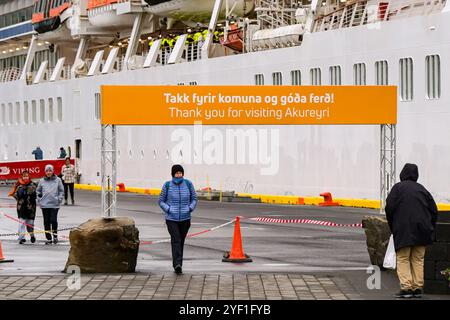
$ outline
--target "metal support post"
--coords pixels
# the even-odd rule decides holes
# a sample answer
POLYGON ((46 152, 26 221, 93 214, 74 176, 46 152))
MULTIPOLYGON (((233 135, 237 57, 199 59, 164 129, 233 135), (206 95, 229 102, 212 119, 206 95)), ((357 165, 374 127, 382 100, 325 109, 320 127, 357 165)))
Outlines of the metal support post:
POLYGON ((101 125, 101 166, 102 200, 102 217, 110 219, 116 217, 116 185, 117 163, 116 129, 115 125, 101 125))
POLYGON ((380 213, 384 214, 384 210, 386 205, 386 200, 390 190, 396 181, 396 125, 381 125, 381 135, 380 144, 381 148, 380 157, 380 213))
POLYGON ((209 24, 207 34, 201 49, 201 59, 208 59, 209 57, 209 50, 213 41, 214 32, 217 24, 223 1, 224 0, 215 0, 213 10, 209 24))
POLYGON ((23 68, 20 80, 26 80, 28 75, 31 71, 32 64, 34 60, 38 40, 37 35, 33 35, 30 43, 26 59, 25 64, 23 68))
POLYGON ((136 15, 133 26, 132 32, 130 36, 127 50, 125 56, 125 67, 126 71, 131 69, 130 62, 131 59, 136 53, 143 26, 144 19, 145 13, 140 13, 136 15))

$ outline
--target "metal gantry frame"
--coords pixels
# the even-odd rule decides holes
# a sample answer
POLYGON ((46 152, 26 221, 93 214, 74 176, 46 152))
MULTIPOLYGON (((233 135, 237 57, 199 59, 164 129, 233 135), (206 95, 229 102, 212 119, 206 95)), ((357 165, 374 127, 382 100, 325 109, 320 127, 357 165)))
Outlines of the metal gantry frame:
POLYGON ((396 182, 396 124, 387 124, 385 125, 381 125, 380 136, 380 196, 380 213, 384 213, 386 202, 387 197, 392 187, 396 182))
POLYGON ((101 125, 101 164, 102 206, 102 218, 112 218, 116 217, 116 206, 117 198, 116 187, 117 183, 116 179, 117 175, 117 134, 115 125, 101 125))
MULTIPOLYGON (((115 125, 101 125, 101 169, 102 191, 102 214, 103 218, 114 218, 116 215, 117 191, 116 192, 117 180, 117 130, 115 125)), ((396 125, 381 125, 380 129, 380 213, 384 213, 387 197, 392 187, 396 182, 396 125)))

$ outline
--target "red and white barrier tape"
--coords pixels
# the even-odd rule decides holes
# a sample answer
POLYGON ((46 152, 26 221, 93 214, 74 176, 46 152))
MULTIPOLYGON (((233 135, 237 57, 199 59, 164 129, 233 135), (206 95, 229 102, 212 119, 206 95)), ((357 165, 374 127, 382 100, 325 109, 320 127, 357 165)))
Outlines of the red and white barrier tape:
MULTIPOLYGON (((30 227, 39 232, 35 232, 37 233, 48 233, 52 234, 53 233, 52 231, 48 231, 38 228, 33 225, 28 224, 22 221, 7 214, 0 212, 0 215, 2 215, 7 218, 20 224, 22 224, 28 227, 30 227)), ((60 236, 62 238, 69 239, 69 237, 62 235, 57 235, 60 236)), ((59 231, 65 231, 63 230, 56 230, 59 231)), ((69 228, 71 229, 75 228, 73 227, 74 228, 69 228)), ((17 234, 18 236, 18 233, 17 234)))
POLYGON ((337 227, 349 227, 362 228, 362 223, 348 224, 342 224, 326 221, 315 220, 305 219, 280 219, 276 218, 260 217, 257 217, 253 218, 247 218, 250 220, 261 222, 279 223, 284 224, 311 224, 324 226, 337 227))
MULTIPOLYGON (((237 220, 235 219, 232 220, 227 222, 223 224, 198 232, 190 234, 187 235, 186 238, 190 238, 198 236, 202 234, 204 234, 224 227, 235 222, 237 220)), ((169 238, 167 239, 158 240, 152 241, 141 241, 140 245, 149 245, 153 244, 170 242, 172 240, 169 238)))

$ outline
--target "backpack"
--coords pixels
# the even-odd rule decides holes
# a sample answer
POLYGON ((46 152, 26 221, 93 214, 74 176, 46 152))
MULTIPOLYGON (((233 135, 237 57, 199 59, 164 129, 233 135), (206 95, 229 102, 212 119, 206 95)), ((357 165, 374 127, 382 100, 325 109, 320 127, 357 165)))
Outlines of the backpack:
MULTIPOLYGON (((192 194, 191 189, 193 189, 193 186, 190 180, 186 179, 184 179, 186 182, 188 186, 189 190, 190 197, 189 202, 191 202, 192 198, 192 194)), ((167 181, 166 183, 165 181, 164 187, 166 192, 166 196, 164 201, 167 201, 168 194, 169 190, 170 184, 171 181, 167 181)))

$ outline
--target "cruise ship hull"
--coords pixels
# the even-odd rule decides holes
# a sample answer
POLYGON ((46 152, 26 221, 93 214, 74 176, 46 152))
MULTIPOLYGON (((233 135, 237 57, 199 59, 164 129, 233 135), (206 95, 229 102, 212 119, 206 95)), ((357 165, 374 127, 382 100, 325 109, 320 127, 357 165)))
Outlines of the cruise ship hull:
MULTIPOLYGON (((255 85, 255 74, 264 74, 267 83, 272 81, 272 72, 282 72, 284 84, 290 84, 290 71, 301 70, 302 84, 310 84, 310 68, 322 68, 322 84, 328 84, 329 66, 341 65, 342 71, 342 85, 353 85, 353 64, 367 63, 367 85, 375 83, 375 62, 382 60, 389 62, 389 84, 397 85, 399 76, 399 58, 412 57, 414 61, 414 99, 409 102, 399 102, 397 133, 397 173, 406 162, 418 163, 420 174, 419 182, 431 190, 437 202, 450 202, 450 169, 448 163, 450 156, 450 100, 449 96, 450 26, 450 13, 384 22, 379 29, 363 26, 304 35, 301 46, 189 62, 35 85, 26 85, 20 81, 0 85, 0 104, 37 100, 39 110, 39 100, 63 98, 63 120, 36 124, 0 126, 0 155, 2 160, 14 161, 32 158, 31 151, 39 144, 43 150, 45 158, 57 158, 59 147, 70 145, 74 151, 76 140, 81 140, 80 166, 82 183, 100 184, 100 122, 95 117, 95 94, 100 92, 100 86, 109 84, 126 85, 167 85, 188 84, 195 81, 199 85, 255 85), (439 100, 426 100, 425 56, 438 54, 441 60, 442 94, 439 100)), ((378 199, 380 190, 380 126, 356 126, 204 126, 201 138, 207 141, 211 134, 226 140, 226 130, 255 129, 259 139, 265 139, 274 150, 271 161, 252 163, 248 159, 242 163, 227 164, 219 154, 214 163, 206 163, 193 149, 194 127, 158 126, 118 127, 118 182, 137 187, 160 187, 170 176, 170 168, 174 161, 184 163, 186 176, 192 180, 197 188, 206 187, 252 193, 310 195, 316 196, 327 190, 337 197, 378 199)), ((133 105, 122 106, 131 110, 133 105)))

